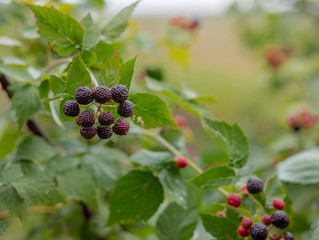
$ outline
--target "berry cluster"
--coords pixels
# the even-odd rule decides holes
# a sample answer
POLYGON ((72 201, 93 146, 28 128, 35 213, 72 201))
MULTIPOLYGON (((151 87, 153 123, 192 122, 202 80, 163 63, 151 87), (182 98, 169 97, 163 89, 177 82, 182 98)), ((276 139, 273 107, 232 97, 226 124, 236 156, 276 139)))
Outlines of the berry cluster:
MULTIPOLYGON (((252 239, 257 240, 264 240, 268 237, 272 240, 292 240, 294 239, 292 234, 288 232, 279 235, 275 233, 269 233, 268 225, 272 224, 275 228, 284 229, 288 227, 290 221, 287 213, 283 211, 285 204, 283 200, 279 198, 275 198, 273 201, 273 207, 278 211, 273 212, 271 216, 267 214, 261 217, 259 221, 254 221, 247 217, 242 218, 241 223, 237 230, 239 236, 246 237, 250 235, 252 239)), ((228 205, 238 208, 242 202, 242 196, 249 197, 249 194, 258 194, 262 192, 264 185, 263 181, 260 179, 255 177, 251 177, 245 185, 241 187, 241 193, 237 194, 233 193, 228 196, 227 201, 228 205)), ((226 217, 226 213, 222 212, 219 212, 215 215, 222 217, 226 217)))
POLYGON ((195 31, 198 27, 199 25, 199 21, 196 19, 189 19, 183 16, 178 16, 180 17, 175 17, 171 18, 170 23, 171 25, 179 27, 183 29, 191 32, 195 31))
POLYGON ((266 49, 264 53, 264 56, 267 62, 270 66, 274 68, 278 68, 282 66, 291 56, 292 54, 291 50, 285 47, 270 47, 266 49))
POLYGON ((317 123, 318 115, 314 114, 306 107, 301 107, 298 112, 287 117, 287 123, 289 127, 295 131, 298 131, 302 129, 309 129, 313 128, 316 124, 317 123))
POLYGON ((113 133, 120 135, 126 135, 129 130, 130 126, 128 122, 124 118, 131 117, 134 113, 134 104, 127 99, 129 94, 127 88, 123 85, 117 85, 110 89, 105 86, 99 86, 96 88, 91 89, 85 86, 79 87, 76 91, 75 98, 76 102, 71 100, 66 102, 63 107, 63 113, 67 116, 74 117, 78 116, 76 119, 76 123, 80 128, 80 133, 83 138, 88 139, 92 138, 97 134, 102 139, 107 139, 111 137, 113 133), (108 107, 116 107, 118 115, 122 117, 116 120, 111 111, 104 112, 103 109, 108 107), (97 110, 94 114, 92 109, 87 107, 96 104, 97 110), (80 106, 85 107, 82 105, 88 105, 84 111, 80 112, 80 106), (118 105, 102 105, 106 103, 112 103, 114 102, 118 103, 118 105), (99 125, 95 127, 96 119, 98 119, 99 125), (110 126, 114 123, 114 126, 110 126))

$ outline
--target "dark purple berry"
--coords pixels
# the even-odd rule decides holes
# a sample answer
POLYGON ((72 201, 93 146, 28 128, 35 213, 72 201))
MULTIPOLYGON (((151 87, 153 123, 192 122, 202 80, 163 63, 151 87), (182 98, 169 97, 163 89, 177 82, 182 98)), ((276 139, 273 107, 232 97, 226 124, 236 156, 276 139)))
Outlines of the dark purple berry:
POLYGON ((100 114, 99 119, 98 119, 100 124, 103 125, 108 126, 114 123, 115 119, 112 113, 110 112, 104 112, 100 114))
POLYGON ((79 121, 80 126, 86 127, 90 127, 94 125, 95 124, 95 120, 94 115, 91 111, 87 110, 86 110, 82 112, 81 112, 78 118, 78 123, 79 121))
POLYGON ((90 126, 92 127, 81 127, 80 129, 80 133, 82 137, 86 139, 90 139, 94 137, 95 136, 97 132, 97 128, 94 126, 90 126))
POLYGON ((93 96, 97 103, 101 103, 102 104, 107 102, 111 100, 112 96, 111 95, 111 91, 108 87, 104 86, 98 86, 93 92, 93 96))
POLYGON ((123 101, 127 100, 128 96, 128 91, 126 87, 127 86, 121 85, 118 85, 114 86, 111 90, 112 98, 115 102, 120 103, 125 102, 123 101))
POLYGON ((106 126, 101 125, 97 127, 97 132, 98 136, 102 139, 107 139, 111 137, 113 133, 113 129, 111 127, 107 126, 106 126))
POLYGON ((294 240, 294 236, 289 232, 286 232, 282 235, 284 235, 284 240, 294 240))
POLYGON ((113 132, 118 135, 126 135, 129 130, 130 127, 128 122, 125 119, 119 118, 116 122, 113 127, 113 132))
POLYGON ((131 101, 127 100, 123 101, 125 102, 119 104, 117 108, 117 113, 121 116, 126 118, 132 116, 134 113, 134 105, 131 101))
POLYGON ((79 115, 80 111, 80 106, 74 101, 67 101, 63 106, 63 112, 66 116, 73 117, 77 117, 75 116, 79 115))
POLYGON ((250 229, 250 234, 252 238, 252 239, 257 240, 265 240, 267 237, 268 233, 267 226, 261 223, 257 223, 256 225, 252 226, 251 231, 250 229))
POLYGON ((263 181, 261 179, 254 177, 253 177, 249 179, 247 183, 247 188, 248 192, 252 194, 256 194, 262 192, 263 188, 263 181))
POLYGON ((93 94, 91 89, 87 87, 79 87, 76 91, 75 98, 78 103, 84 105, 86 105, 92 102, 93 100, 93 94))
POLYGON ((284 229, 288 227, 290 221, 287 213, 281 210, 279 210, 275 212, 272 214, 271 220, 271 223, 276 227, 282 229, 284 229))

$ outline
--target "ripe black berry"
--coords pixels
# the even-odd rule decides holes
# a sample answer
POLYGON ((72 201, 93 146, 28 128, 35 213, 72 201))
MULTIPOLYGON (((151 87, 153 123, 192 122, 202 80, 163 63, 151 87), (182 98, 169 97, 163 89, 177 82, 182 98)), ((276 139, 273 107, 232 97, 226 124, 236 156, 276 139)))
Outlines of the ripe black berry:
POLYGON ((265 240, 267 238, 268 232, 266 225, 265 225, 261 223, 257 223, 256 225, 252 226, 251 231, 250 229, 250 233, 251 237, 255 240, 265 240))
POLYGON ((96 135, 97 131, 96 127, 94 126, 90 126, 92 127, 81 127, 80 129, 80 133, 82 137, 86 139, 90 139, 94 137, 96 135))
POLYGON ((74 117, 78 115, 79 115, 80 111, 80 108, 78 104, 74 101, 67 101, 63 106, 63 113, 67 116, 74 117))
POLYGON ((287 228, 289 224, 289 218, 286 212, 282 211, 283 210, 279 210, 275 212, 274 212, 271 219, 271 223, 276 227, 277 227, 281 229, 287 228))
POLYGON ((86 127, 90 127, 94 125, 95 121, 94 115, 91 111, 87 110, 86 110, 82 112, 81 112, 78 118, 78 123, 79 121, 80 126, 86 127))
POLYGON ((113 133, 113 129, 111 127, 107 126, 106 126, 101 125, 97 127, 97 132, 98 136, 102 139, 107 139, 111 137, 113 133))
POLYGON ((111 90, 112 98, 115 102, 120 103, 124 102, 128 97, 128 91, 126 87, 127 86, 121 85, 118 85, 114 86, 111 90))
POLYGON ((282 235, 284 235, 284 240, 294 240, 294 236, 289 232, 286 232, 282 235))
POLYGON ((128 122, 125 119, 119 118, 116 122, 113 127, 113 132, 118 135, 126 135, 129 130, 130 127, 128 122))
POLYGON ((108 126, 114 123, 115 119, 112 113, 110 112, 104 112, 100 114, 99 119, 98 119, 100 124, 103 125, 108 126))
POLYGON ((93 92, 93 96, 97 103, 101 103, 102 104, 107 102, 110 101, 111 97, 112 97, 111 95, 111 91, 108 87, 104 86, 100 86, 96 88, 93 92))
POLYGON ((84 105, 86 105, 92 102, 93 100, 93 94, 91 89, 87 87, 79 87, 76 91, 75 98, 78 103, 84 105))
POLYGON ((248 192, 252 194, 256 194, 262 192, 263 188, 263 181, 261 179, 254 177, 253 177, 249 179, 247 183, 247 188, 248 192))
POLYGON ((127 100, 123 101, 125 102, 119 104, 117 108, 117 113, 121 116, 126 118, 132 116, 134 113, 134 105, 131 101, 127 100))

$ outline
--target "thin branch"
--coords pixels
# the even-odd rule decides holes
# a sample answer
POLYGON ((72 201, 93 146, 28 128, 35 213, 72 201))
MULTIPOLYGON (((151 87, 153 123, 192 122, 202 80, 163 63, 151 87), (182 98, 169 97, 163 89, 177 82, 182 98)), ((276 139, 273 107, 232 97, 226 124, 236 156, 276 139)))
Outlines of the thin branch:
POLYGON ((47 66, 43 69, 42 73, 46 73, 47 72, 53 67, 59 64, 64 63, 68 63, 72 61, 72 58, 62 58, 52 61, 50 61, 47 66))

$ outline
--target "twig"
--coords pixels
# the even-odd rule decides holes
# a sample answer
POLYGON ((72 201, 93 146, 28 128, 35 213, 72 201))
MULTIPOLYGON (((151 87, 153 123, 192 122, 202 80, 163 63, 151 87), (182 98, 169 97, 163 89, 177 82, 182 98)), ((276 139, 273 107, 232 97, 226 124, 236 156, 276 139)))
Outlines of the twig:
POLYGON ((43 69, 42 73, 46 73, 47 72, 53 67, 59 64, 64 63, 68 63, 72 61, 72 58, 61 58, 53 61, 49 61, 48 65, 43 69))

